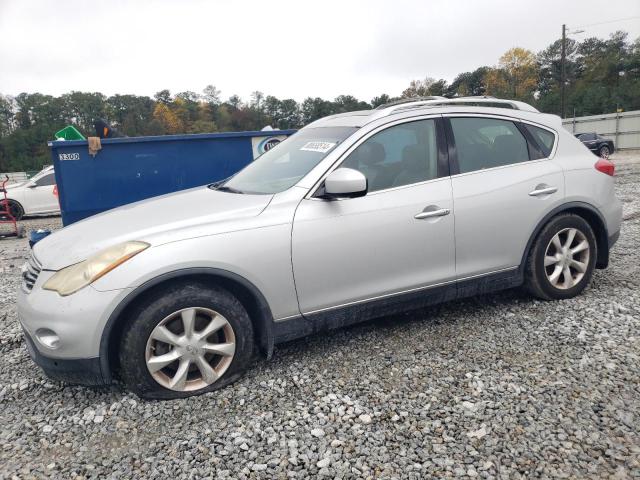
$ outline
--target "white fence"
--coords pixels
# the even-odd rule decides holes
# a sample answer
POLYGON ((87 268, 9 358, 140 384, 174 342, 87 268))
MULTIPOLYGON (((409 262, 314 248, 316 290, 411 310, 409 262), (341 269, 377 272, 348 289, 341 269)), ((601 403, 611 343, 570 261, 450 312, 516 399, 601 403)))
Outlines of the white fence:
POLYGON ((597 133, 614 141, 616 150, 635 149, 640 149, 640 110, 635 111, 589 116, 571 118, 567 118, 562 121, 564 127, 571 132, 575 134, 580 133, 597 133))

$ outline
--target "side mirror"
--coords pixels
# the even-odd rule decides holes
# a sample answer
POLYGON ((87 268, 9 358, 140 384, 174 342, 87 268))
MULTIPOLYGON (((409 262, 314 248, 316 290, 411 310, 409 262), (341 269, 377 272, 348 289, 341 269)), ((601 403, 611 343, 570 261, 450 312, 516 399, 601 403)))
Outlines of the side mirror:
POLYGON ((366 195, 368 188, 368 184, 367 179, 364 174, 357 170, 348 168, 338 168, 329 174, 325 180, 324 185, 324 198, 332 199, 339 198, 351 198, 360 197, 366 195))

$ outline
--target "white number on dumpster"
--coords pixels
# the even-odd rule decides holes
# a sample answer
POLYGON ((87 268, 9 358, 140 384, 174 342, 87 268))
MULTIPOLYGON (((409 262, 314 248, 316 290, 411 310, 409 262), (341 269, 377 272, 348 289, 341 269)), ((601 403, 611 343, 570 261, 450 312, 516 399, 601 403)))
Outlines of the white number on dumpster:
POLYGON ((59 155, 59 159, 60 161, 67 160, 80 160, 80 154, 78 153, 60 153, 59 155))

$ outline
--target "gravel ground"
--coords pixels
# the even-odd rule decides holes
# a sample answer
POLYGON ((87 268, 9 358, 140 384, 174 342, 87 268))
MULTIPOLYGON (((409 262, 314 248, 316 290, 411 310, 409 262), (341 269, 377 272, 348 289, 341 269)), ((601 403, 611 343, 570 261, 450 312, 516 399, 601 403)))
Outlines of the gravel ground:
MULTIPOLYGON (((181 401, 145 402, 118 387, 97 390, 51 382, 29 360, 17 321, 13 295, 19 284, 19 267, 27 254, 26 240, 0 240, 0 478, 307 478, 431 478, 466 477, 493 478, 640 478, 640 156, 618 156, 617 191, 624 204, 624 224, 608 270, 596 271, 591 288, 578 298, 561 302, 539 302, 516 290, 483 296, 312 337, 278 347, 273 361, 261 361, 237 384, 218 392, 181 401)), ((57 217, 25 221, 29 230, 41 226, 59 227, 57 217)))

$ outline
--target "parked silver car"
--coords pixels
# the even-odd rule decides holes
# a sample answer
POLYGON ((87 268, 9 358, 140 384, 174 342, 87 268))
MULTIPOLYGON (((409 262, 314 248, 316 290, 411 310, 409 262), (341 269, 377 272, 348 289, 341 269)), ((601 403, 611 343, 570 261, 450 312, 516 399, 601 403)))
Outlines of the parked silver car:
POLYGON ((36 244, 29 262, 24 267, 24 281, 18 296, 19 315, 32 358, 52 377, 85 384, 109 384, 116 375, 136 394, 151 398, 177 398, 214 390, 237 380, 259 350, 269 358, 277 343, 329 328, 471 295, 524 285, 533 295, 549 301, 577 296, 588 284, 595 268, 606 268, 610 249, 619 236, 622 208, 614 193, 613 163, 595 158, 562 126, 558 117, 540 113, 524 103, 491 99, 433 99, 331 116, 310 124, 222 184, 205 186, 120 207, 64 228, 36 244))

